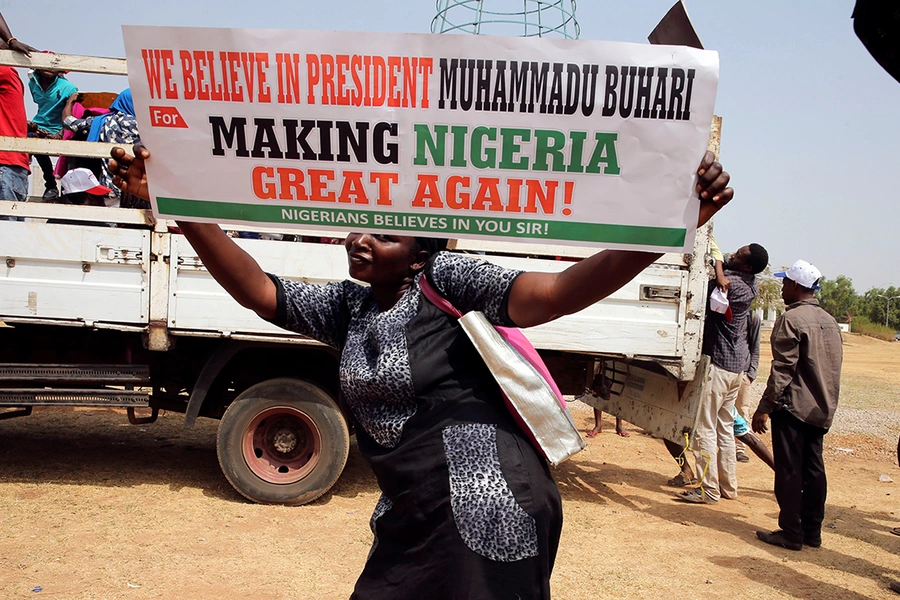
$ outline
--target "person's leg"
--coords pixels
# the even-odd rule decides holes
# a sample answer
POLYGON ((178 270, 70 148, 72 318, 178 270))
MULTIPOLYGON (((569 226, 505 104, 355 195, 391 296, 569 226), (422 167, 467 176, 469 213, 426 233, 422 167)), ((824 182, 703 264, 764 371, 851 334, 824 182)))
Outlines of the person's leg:
MULTIPOLYGON (((0 164, 0 200, 15 201, 25 201, 27 197, 27 192, 28 170, 23 167, 15 165, 6 165, 0 164)), ((21 218, 5 217, 0 217, 3 220, 21 220, 21 218)))
MULTIPOLYGON (((735 403, 735 407, 741 417, 748 421, 750 420, 750 415, 751 393, 752 383, 746 373, 741 373, 741 385, 735 403)), ((735 443, 737 458, 740 462, 746 462, 746 447, 739 437, 735 443)))
POLYGON ((827 481, 822 454, 824 430, 804 424, 805 433, 802 475, 803 487, 801 509, 801 524, 805 542, 817 547, 821 542, 821 527, 824 519, 825 505, 827 493, 827 481))
POLYGON ((698 413, 697 424, 692 445, 695 455, 697 474, 707 498, 712 501, 716 501, 720 498, 719 487, 717 428, 719 410, 725 399, 730 373, 711 364, 709 369, 709 377, 705 383, 698 413))
POLYGON ((766 445, 754 434, 748 431, 737 438, 741 442, 755 454, 767 465, 774 470, 775 468, 775 464, 774 457, 766 445))
POLYGON ((775 494, 780 510, 778 523, 786 539, 795 543, 802 543, 803 533, 801 522, 801 512, 803 479, 802 470, 804 445, 802 433, 798 427, 799 421, 785 409, 774 411, 771 416, 773 452, 775 461, 775 494))
POLYGON ((676 462, 680 462, 680 458, 681 458, 684 451, 682 445, 667 439, 663 439, 664 445, 671 455, 676 462))
POLYGON ((38 164, 41 168, 46 189, 56 189, 56 180, 53 171, 53 166, 51 158, 49 156, 36 153, 35 158, 38 164))
POLYGON ((592 438, 599 434, 602 430, 602 411, 594 407, 594 425, 593 429, 589 431, 585 436, 589 438, 592 438))
POLYGON ((625 437, 629 437, 630 435, 624 428, 623 421, 620 417, 616 417, 616 433, 620 436, 625 437))
MULTIPOLYGON (((53 165, 49 156, 41 154, 33 154, 34 157, 41 169, 45 185, 44 199, 55 199, 58 195, 58 190, 55 196, 52 193, 48 194, 48 190, 57 190, 57 185, 54 173, 53 172, 53 165), (48 195, 53 197, 48 198, 48 195)), ((38 137, 32 131, 28 135, 29 138, 38 137)))
POLYGON ((10 165, 0 164, 0 200, 15 201, 25 201, 27 197, 27 184, 28 170, 18 165, 10 165))
POLYGON ((719 475, 719 489, 721 496, 730 499, 736 498, 738 493, 734 428, 734 418, 735 402, 741 386, 742 373, 734 374, 729 374, 724 377, 728 385, 721 407, 718 410, 716 431, 718 452, 716 465, 719 475))
POLYGON ((686 449, 682 445, 667 439, 662 439, 666 448, 681 468, 680 473, 668 481, 668 485, 675 487, 683 487, 687 485, 692 485, 696 483, 694 474, 689 463, 688 457, 685 453, 686 449))

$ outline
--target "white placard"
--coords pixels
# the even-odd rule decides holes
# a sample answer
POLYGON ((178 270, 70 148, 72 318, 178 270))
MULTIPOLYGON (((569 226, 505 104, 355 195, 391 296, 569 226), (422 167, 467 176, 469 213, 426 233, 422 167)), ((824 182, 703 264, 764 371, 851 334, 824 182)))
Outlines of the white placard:
POLYGON ((677 252, 691 250, 699 203, 694 192, 695 172, 707 144, 718 78, 718 57, 715 52, 678 47, 587 41, 470 36, 125 26, 124 33, 130 82, 142 139, 153 154, 148 167, 154 211, 160 217, 271 226, 390 232, 431 236, 521 240, 677 252))

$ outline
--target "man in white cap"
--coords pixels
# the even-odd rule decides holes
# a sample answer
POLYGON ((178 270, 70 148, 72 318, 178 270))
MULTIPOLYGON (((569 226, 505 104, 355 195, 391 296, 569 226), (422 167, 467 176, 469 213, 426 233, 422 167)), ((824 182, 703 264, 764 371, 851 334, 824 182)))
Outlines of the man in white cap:
POLYGON ((780 510, 778 522, 780 529, 772 532, 757 531, 757 537, 766 543, 798 551, 805 545, 816 548, 821 545, 821 527, 824 517, 827 483, 822 453, 823 437, 831 425, 838 402, 842 356, 842 340, 839 327, 834 318, 821 308, 814 296, 822 275, 818 269, 806 261, 798 260, 788 271, 774 274, 783 278, 782 295, 787 310, 776 321, 771 337, 773 359, 766 390, 752 419, 753 432, 765 433, 771 416, 773 449, 775 461, 775 494, 780 510))

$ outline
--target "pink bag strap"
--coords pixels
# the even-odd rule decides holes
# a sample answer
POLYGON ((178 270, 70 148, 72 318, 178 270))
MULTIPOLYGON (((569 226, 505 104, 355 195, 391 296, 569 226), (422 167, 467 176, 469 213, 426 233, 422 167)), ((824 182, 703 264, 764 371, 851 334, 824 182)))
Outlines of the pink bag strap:
POLYGON ((447 313, 457 318, 462 318, 462 313, 457 309, 432 286, 423 272, 419 280, 419 287, 428 300, 437 307, 447 313))

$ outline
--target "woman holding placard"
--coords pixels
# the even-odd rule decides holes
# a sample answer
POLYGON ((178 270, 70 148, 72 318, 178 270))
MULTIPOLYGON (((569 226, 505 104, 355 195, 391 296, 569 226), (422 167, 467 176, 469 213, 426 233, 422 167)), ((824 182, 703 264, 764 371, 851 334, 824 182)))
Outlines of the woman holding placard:
MULTIPOLYGON (((562 524, 561 502, 547 465, 507 414, 493 379, 454 319, 423 298, 418 282, 423 276, 461 311, 480 310, 495 324, 529 327, 578 311, 614 292, 660 256, 646 252, 603 251, 555 274, 512 271, 478 259, 445 252, 439 240, 357 232, 346 238, 350 277, 369 285, 346 281, 321 286, 292 281, 267 274, 215 224, 178 223, 212 276, 240 303, 271 322, 331 345, 341 351, 341 395, 356 425, 359 448, 371 466, 383 493, 370 522, 376 539, 352 597, 361 599, 440 598, 550 598, 549 582, 562 524)), ((701 199, 699 225, 704 223, 733 197, 728 176, 708 152, 699 167, 697 188, 701 199)), ((150 153, 136 145, 136 159, 115 148, 110 166, 121 189, 149 199, 144 164, 150 153)))

